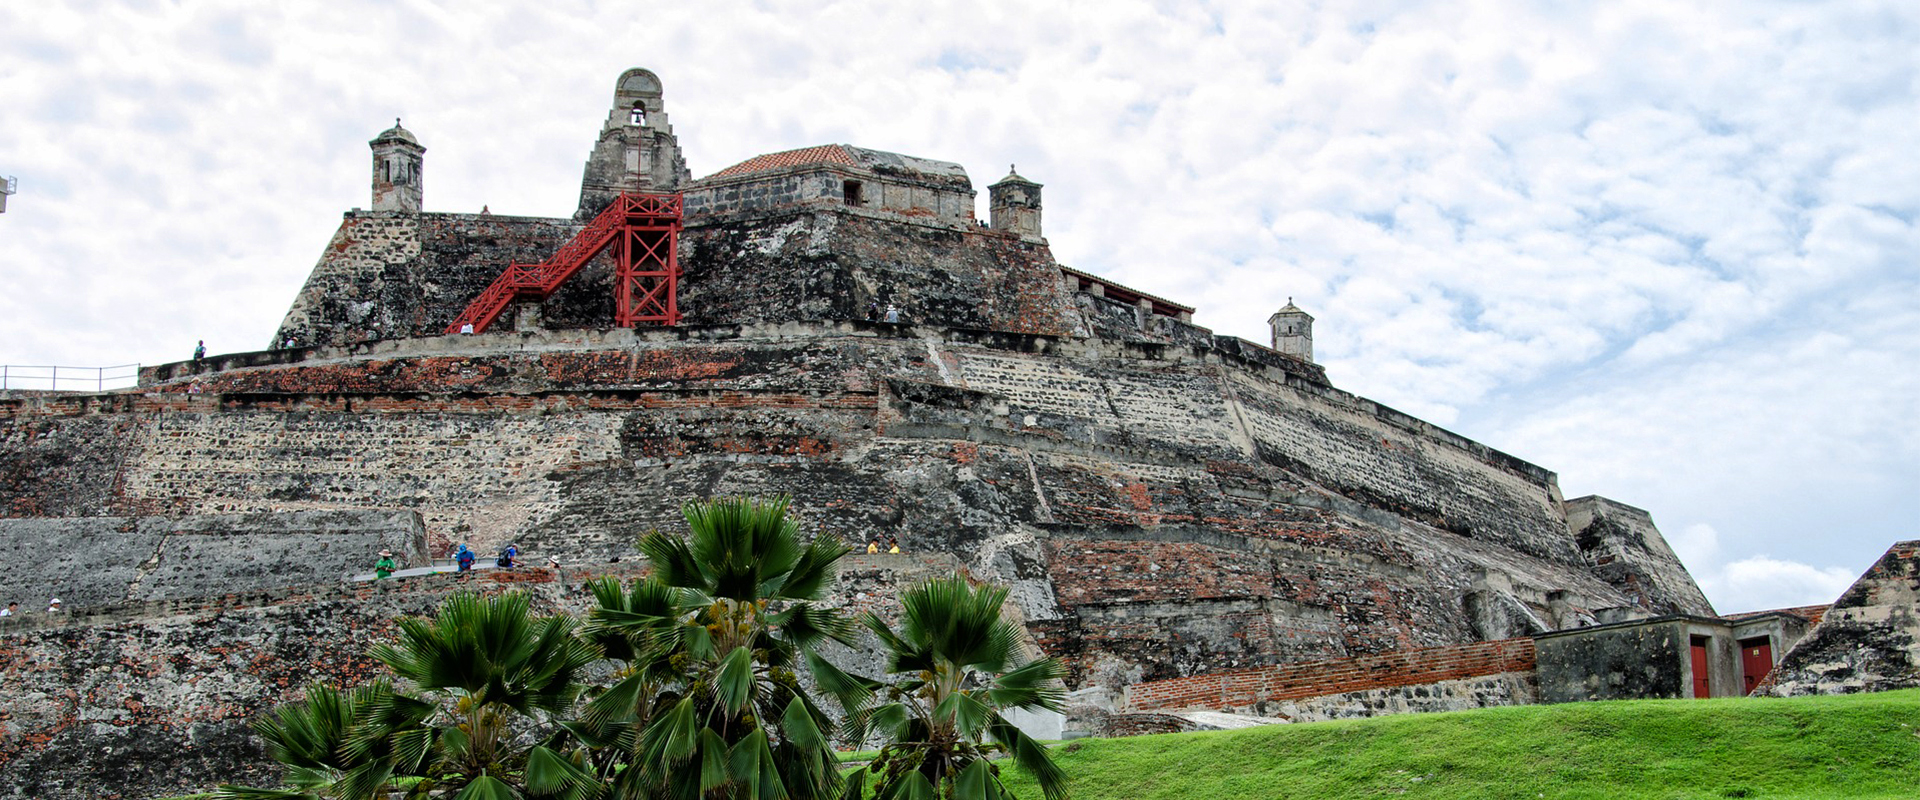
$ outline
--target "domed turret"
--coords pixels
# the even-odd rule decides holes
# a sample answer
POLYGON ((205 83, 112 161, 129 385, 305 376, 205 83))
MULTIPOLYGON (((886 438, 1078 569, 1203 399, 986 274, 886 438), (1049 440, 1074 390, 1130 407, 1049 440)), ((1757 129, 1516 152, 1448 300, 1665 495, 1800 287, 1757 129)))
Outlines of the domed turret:
POLYGON ((1281 353, 1309 362, 1313 362, 1312 341, 1312 329, 1313 317, 1295 305, 1290 297, 1287 304, 1269 318, 1269 324, 1272 330, 1272 347, 1281 353))
POLYGON ((1041 217, 1041 191, 1042 185, 1019 176, 1011 164, 1009 173, 1005 178, 989 187, 990 199, 990 227, 996 230, 1004 230, 1016 233, 1024 237, 1038 238, 1042 236, 1041 217))
POLYGON ((372 211, 418 212, 422 209, 423 187, 422 173, 424 148, 411 133, 400 125, 400 121, 397 117, 394 126, 382 132, 369 143, 373 158, 372 191, 372 211))

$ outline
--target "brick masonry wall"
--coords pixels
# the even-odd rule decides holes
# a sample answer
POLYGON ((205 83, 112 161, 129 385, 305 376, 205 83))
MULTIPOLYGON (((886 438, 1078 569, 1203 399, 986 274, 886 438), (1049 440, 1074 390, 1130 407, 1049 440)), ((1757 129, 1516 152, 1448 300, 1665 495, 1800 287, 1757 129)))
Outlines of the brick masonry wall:
POLYGON ((1531 673, 1534 668, 1534 648, 1532 639, 1514 639, 1444 647, 1424 648, 1371 656, 1294 664, 1141 683, 1126 688, 1126 708, 1137 711, 1200 709, 1265 714, 1284 703, 1395 688, 1426 687, 1511 673, 1531 673))

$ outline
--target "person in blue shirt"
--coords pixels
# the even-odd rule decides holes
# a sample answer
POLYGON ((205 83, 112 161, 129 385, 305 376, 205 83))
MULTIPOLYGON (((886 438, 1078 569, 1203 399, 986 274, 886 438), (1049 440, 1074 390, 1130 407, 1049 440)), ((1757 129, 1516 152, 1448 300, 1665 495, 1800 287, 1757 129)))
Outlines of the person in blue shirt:
POLYGON ((463 543, 459 545, 455 558, 459 572, 471 571, 476 558, 475 553, 469 549, 468 544, 463 543))

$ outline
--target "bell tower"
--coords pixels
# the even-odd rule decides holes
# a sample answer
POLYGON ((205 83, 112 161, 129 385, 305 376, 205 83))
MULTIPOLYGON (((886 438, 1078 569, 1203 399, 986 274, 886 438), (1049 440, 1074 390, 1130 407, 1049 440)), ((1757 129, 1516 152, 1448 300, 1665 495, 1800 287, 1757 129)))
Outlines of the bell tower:
POLYGON ((418 213, 422 208, 423 187, 422 170, 424 149, 412 134, 400 125, 400 120, 396 117, 396 124, 380 134, 369 143, 372 153, 372 210, 418 213))
POLYGON ((612 108, 585 166, 576 220, 589 221, 622 193, 671 193, 692 180, 664 109, 661 79, 647 69, 635 68, 622 73, 616 84, 612 108))

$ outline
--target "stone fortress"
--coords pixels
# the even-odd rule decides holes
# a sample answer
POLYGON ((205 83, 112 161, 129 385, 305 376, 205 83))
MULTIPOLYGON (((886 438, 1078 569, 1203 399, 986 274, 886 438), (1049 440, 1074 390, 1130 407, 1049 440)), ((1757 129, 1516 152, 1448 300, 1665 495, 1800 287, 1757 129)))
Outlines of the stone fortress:
POLYGON ((1915 684, 1916 545, 1901 544, 1836 606, 1720 618, 1642 510, 1600 497, 1562 499, 1553 472, 1334 387, 1312 357, 1312 317, 1287 300, 1266 344, 1217 335, 1193 322, 1194 309, 1057 263, 1044 237, 1042 185, 1012 172, 988 187, 989 220, 976 220, 974 183, 961 165, 837 144, 771 153, 692 179, 653 72, 621 74, 569 218, 424 211, 424 146, 398 122, 373 140, 372 207, 347 213, 272 340, 296 345, 146 368, 129 391, 0 394, 0 546, 20 565, 0 586, 26 606, 59 594, 71 611, 0 622, 0 674, 12 689, 0 706, 0 796, 140 797, 262 775, 245 721, 317 679, 356 682, 378 672, 363 652, 402 613, 427 613, 445 594, 474 586, 526 585, 546 608, 579 608, 582 575, 634 573, 638 533, 679 528, 682 501, 719 494, 790 495, 806 530, 857 544, 896 536, 909 554, 851 557, 839 588, 849 608, 879 607, 900 582, 947 569, 1009 585, 1034 647, 1068 663, 1076 705, 1060 732, 1113 734, 1196 726, 1186 708, 1295 719, 1607 697, 1878 689, 1915 684), (549 291, 519 294, 489 323, 460 334, 463 310, 511 273, 564 252, 628 193, 678 195, 666 278, 639 285, 611 250, 582 262, 549 291), (344 581, 385 547, 420 565, 464 541, 484 554, 513 541, 534 565, 554 555, 569 566, 369 583, 344 581), (618 327, 614 306, 625 290, 659 300, 678 324, 618 327))

